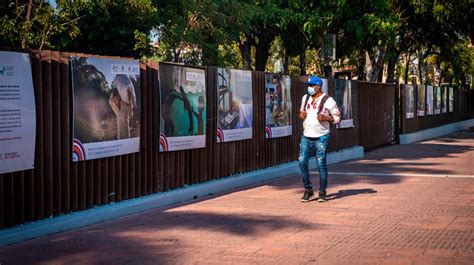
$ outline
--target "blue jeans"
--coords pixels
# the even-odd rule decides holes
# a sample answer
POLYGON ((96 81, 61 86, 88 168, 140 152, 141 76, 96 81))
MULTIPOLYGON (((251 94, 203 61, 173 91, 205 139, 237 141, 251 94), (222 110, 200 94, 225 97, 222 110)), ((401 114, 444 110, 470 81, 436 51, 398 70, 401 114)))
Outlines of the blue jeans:
POLYGON ((310 156, 310 151, 315 151, 316 162, 319 170, 319 182, 320 184, 319 191, 325 192, 327 187, 327 169, 326 158, 327 150, 329 142, 329 134, 327 134, 318 138, 312 138, 312 140, 308 138, 303 135, 300 144, 299 165, 305 190, 313 190, 312 183, 311 185, 308 163, 310 156))

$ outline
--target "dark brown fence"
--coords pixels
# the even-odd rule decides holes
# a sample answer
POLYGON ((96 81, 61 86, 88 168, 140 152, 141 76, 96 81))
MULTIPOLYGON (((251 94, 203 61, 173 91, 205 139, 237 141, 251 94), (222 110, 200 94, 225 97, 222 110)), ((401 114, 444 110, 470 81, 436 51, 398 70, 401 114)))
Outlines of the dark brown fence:
MULTIPOLYGON (((401 133, 410 133, 445 125, 451 123, 474 118, 474 91, 457 87, 453 87, 454 95, 453 100, 454 98, 453 112, 449 112, 449 99, 446 113, 443 113, 431 115, 427 115, 425 109, 425 115, 421 116, 417 116, 417 106, 418 90, 416 84, 414 87, 414 118, 407 118, 406 113, 407 112, 406 105, 406 86, 401 85, 401 119, 402 123, 401 133)), ((425 94, 425 103, 426 101, 426 92, 425 94)))
MULTIPOLYGON (((264 110, 265 98, 265 72, 253 72, 253 109, 254 113, 253 138, 249 140, 216 144, 217 108, 216 67, 206 67, 207 89, 207 109, 206 148, 164 153, 159 153, 159 113, 158 63, 153 61, 140 64, 141 92, 141 109, 140 152, 126 155, 72 163, 72 100, 69 56, 102 57, 93 55, 51 51, 31 51, 32 69, 36 104, 37 128, 34 169, 0 175, 0 228, 9 227, 23 223, 86 209, 181 187, 297 160, 302 125, 297 117, 301 98, 307 90, 300 77, 293 77, 291 94, 293 102, 292 106, 293 136, 265 140, 265 114, 264 110)), ((357 128, 333 130, 330 146, 331 151, 358 145, 357 128)), ((356 98, 358 93, 354 88, 353 93, 356 98)), ((357 105, 353 111, 357 113, 357 105)))
POLYGON ((358 82, 358 91, 359 95, 358 99, 359 107, 359 116, 360 124, 359 128, 360 132, 360 145, 364 147, 365 150, 370 150, 380 146, 390 144, 396 141, 397 136, 396 131, 397 119, 396 112, 397 106, 396 101, 397 87, 393 84, 372 83, 364 82, 358 82))

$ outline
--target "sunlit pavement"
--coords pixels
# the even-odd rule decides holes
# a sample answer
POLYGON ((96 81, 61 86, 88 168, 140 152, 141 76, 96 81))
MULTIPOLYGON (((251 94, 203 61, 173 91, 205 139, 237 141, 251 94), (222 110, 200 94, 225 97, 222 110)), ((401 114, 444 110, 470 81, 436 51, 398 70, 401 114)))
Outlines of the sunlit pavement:
MULTIPOLYGON (((39 263, 74 264, 255 264, 473 264, 474 252, 474 133, 465 131, 436 139, 413 144, 384 147, 367 153, 364 158, 330 166, 329 187, 329 201, 325 203, 311 202, 301 204, 302 185, 298 175, 284 177, 248 188, 200 199, 170 208, 161 208, 76 230, 61 233, 0 248, 0 264, 35 264, 39 263)), ((317 173, 313 172, 313 184, 317 184, 317 173)))

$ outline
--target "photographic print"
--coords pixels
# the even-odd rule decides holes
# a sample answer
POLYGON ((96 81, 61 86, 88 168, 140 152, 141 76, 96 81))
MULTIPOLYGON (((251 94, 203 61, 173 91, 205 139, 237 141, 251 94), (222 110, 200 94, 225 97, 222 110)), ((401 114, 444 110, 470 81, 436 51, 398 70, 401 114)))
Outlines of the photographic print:
POLYGON ((441 87, 437 86, 438 87, 434 87, 434 114, 440 114, 441 112, 441 87))
POLYGON ((161 112, 160 127, 160 152, 201 148, 205 147, 206 117, 206 86, 205 73, 204 69, 167 64, 160 64, 159 69, 160 91, 160 108, 161 112))
POLYGON ((341 111, 341 119, 340 123, 336 125, 336 128, 347 128, 354 127, 353 119, 352 106, 352 98, 351 94, 352 90, 352 82, 349 80, 335 79, 336 93, 336 98, 335 98, 337 105, 341 111))
POLYGON ((325 78, 321 78, 323 82, 323 85, 321 89, 323 93, 325 93, 329 95, 329 92, 328 79, 325 78))
POLYGON ((426 101, 426 86, 424 85, 417 85, 417 116, 423 116, 425 115, 426 101))
POLYGON ((218 105, 217 136, 217 142, 227 142, 248 139, 252 139, 252 120, 253 116, 252 101, 252 78, 251 71, 237 70, 232 69, 218 68, 217 71, 217 85, 218 105))
POLYGON ((291 79, 289 75, 271 74, 266 74, 265 77, 266 82, 265 89, 265 136, 267 139, 287 136, 292 135, 292 128, 291 111, 292 107, 291 98, 291 79))
POLYGON ((449 98, 449 112, 453 112, 454 108, 454 91, 453 87, 449 87, 449 94, 448 92, 449 98))
POLYGON ((0 174, 30 169, 34 168, 36 129, 36 117, 35 98, 30 58, 29 54, 16 52, 0 51, 0 174))
POLYGON ((129 60, 83 57, 70 57, 72 76, 73 104, 73 161, 80 161, 133 153, 139 151, 140 131, 140 70, 138 60, 129 60))
POLYGON ((405 93, 405 115, 406 119, 410 119, 414 117, 414 89, 413 85, 404 85, 405 93))
POLYGON ((430 85, 427 85, 426 88, 426 115, 433 115, 434 113, 434 87, 430 85))
POLYGON ((441 89, 441 112, 443 113, 447 113, 447 102, 448 98, 447 97, 448 87, 444 86, 442 86, 441 89))

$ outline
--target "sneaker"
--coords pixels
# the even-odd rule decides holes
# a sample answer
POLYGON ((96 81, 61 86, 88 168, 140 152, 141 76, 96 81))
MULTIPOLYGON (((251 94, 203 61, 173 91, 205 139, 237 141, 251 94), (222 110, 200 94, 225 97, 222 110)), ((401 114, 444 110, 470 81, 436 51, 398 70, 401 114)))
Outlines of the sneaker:
POLYGON ((326 202, 327 200, 326 196, 326 192, 319 191, 318 198, 318 200, 316 201, 321 202, 326 202))
POLYGON ((311 190, 305 190, 305 191, 301 199, 302 202, 307 202, 313 199, 314 199, 314 192, 311 190))

